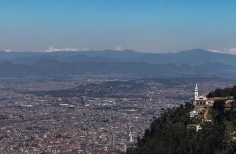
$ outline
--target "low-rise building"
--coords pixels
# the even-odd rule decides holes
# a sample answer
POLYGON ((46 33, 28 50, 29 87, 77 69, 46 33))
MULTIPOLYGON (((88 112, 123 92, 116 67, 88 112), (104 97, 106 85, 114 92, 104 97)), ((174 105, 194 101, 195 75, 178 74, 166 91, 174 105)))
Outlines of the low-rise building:
POLYGON ((190 129, 194 129, 196 132, 200 130, 201 129, 203 128, 199 125, 195 124, 190 124, 186 126, 188 127, 186 128, 190 129))

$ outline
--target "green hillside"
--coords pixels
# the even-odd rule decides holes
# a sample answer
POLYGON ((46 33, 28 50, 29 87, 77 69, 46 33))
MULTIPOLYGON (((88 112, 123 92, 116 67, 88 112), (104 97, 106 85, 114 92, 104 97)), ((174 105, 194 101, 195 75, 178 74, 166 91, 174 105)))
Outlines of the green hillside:
MULTIPOLYGON (((221 101, 217 101, 212 108, 207 109, 207 116, 213 120, 206 122, 204 119, 204 114, 206 109, 201 112, 197 118, 189 118, 189 112, 193 110, 194 106, 187 102, 185 109, 182 104, 181 106, 175 109, 168 110, 164 110, 160 118, 153 118, 153 122, 151 123, 150 128, 145 130, 145 134, 143 138, 138 140, 136 147, 127 149, 127 154, 193 154, 225 154, 236 153, 236 122, 235 101, 231 102, 231 108, 225 109, 225 103, 221 101), (188 124, 201 124, 202 129, 196 132, 195 130, 186 128, 188 124)), ((229 92, 230 95, 234 93, 229 92)), ((222 91, 226 91, 224 88, 222 91)), ((230 89, 233 91, 234 88, 230 89)))

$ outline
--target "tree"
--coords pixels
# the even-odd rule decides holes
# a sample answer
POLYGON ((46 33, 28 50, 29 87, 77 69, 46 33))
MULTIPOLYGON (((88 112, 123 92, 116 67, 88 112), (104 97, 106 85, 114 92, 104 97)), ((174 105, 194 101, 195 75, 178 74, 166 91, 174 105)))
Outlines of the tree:
POLYGON ((194 105, 189 102, 186 102, 185 104, 185 108, 189 109, 193 109, 194 107, 194 105))
POLYGON ((219 101, 215 101, 213 105, 213 108, 217 110, 222 112, 222 110, 223 112, 225 108, 224 104, 225 106, 225 101, 217 100, 219 101))

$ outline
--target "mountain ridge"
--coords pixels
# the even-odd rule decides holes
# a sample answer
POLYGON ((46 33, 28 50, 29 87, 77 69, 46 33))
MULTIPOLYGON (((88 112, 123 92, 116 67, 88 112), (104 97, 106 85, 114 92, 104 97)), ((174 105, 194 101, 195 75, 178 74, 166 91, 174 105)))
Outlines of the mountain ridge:
POLYGON ((207 63, 220 63, 233 66, 236 66, 236 55, 232 55, 223 53, 218 53, 200 49, 195 49, 191 50, 180 51, 176 53, 144 53, 138 52, 131 50, 125 50, 119 51, 115 50, 89 51, 81 51, 77 52, 73 51, 69 51, 47 52, 6 52, 0 51, 0 62, 9 61, 13 63, 22 64, 33 64, 38 61, 42 59, 49 59, 56 60, 62 62, 90 61, 105 62, 147 62, 151 64, 167 64, 172 63, 176 65, 180 65, 186 63, 186 64, 195 66, 207 63))
POLYGON ((198 74, 217 74, 226 73, 231 70, 236 71, 236 69, 232 66, 220 63, 208 63, 196 66, 192 66, 187 64, 183 64, 179 66, 174 64, 151 64, 147 62, 95 62, 87 61, 65 62, 61 62, 56 60, 46 59, 42 59, 34 64, 15 64, 11 62, 4 62, 0 64, 0 77, 19 77, 30 76, 51 77, 60 76, 67 77, 71 75, 73 76, 82 75, 121 75, 125 76, 129 75, 143 77, 152 76, 175 75, 198 74))

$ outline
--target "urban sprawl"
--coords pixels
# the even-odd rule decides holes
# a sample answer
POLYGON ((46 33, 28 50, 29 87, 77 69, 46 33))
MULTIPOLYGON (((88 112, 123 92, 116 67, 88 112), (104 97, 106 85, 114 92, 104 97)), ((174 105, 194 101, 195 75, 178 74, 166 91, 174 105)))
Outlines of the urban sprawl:
MULTIPOLYGON (((194 88, 196 83, 173 84, 173 86, 168 86, 163 83, 150 80, 136 80, 132 81, 88 82, 54 82, 50 81, 40 82, 23 82, 1 81, 0 84, 0 153, 9 153, 13 154, 24 153, 62 153, 76 153, 124 153, 128 147, 134 146, 138 138, 142 138, 146 129, 148 128, 154 117, 159 117, 163 110, 169 109, 191 101, 194 97, 194 88)), ((227 87, 225 82, 200 82, 198 84, 201 89, 200 93, 207 93, 217 88, 227 87)))

